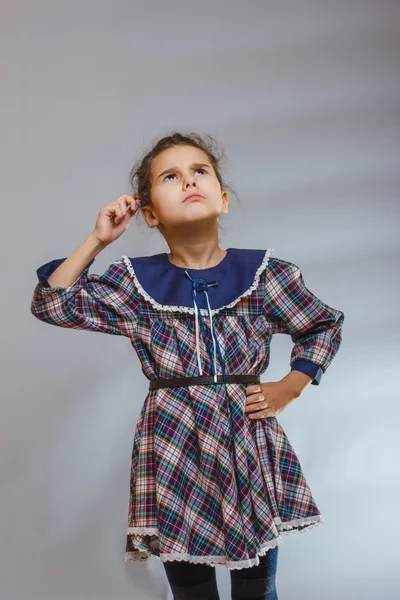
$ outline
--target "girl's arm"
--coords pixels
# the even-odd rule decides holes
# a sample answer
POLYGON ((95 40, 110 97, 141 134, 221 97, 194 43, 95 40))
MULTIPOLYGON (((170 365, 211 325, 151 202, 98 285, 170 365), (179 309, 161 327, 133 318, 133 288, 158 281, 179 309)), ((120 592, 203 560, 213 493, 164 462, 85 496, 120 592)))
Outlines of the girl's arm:
POLYGON ((95 259, 90 257, 91 253, 99 254, 100 250, 89 238, 72 254, 67 258, 56 259, 39 267, 36 272, 39 281, 34 289, 30 308, 33 315, 41 321, 64 328, 83 329, 115 335, 127 336, 131 338, 136 328, 139 305, 136 288, 122 260, 113 262, 102 275, 88 274, 89 268, 95 259))
POLYGON ((305 285, 302 273, 299 267, 292 263, 283 259, 271 258, 269 262, 270 269, 266 284, 266 312, 272 314, 276 323, 275 333, 282 333, 289 334, 294 344, 289 361, 291 370, 300 371, 302 375, 286 376, 297 381, 301 390, 309 384, 319 385, 322 376, 326 371, 339 349, 342 339, 342 330, 344 319, 344 313, 329 306, 311 292, 305 285))
POLYGON ((91 233, 78 248, 68 257, 62 260, 59 265, 51 275, 48 274, 48 285, 55 287, 61 287, 66 288, 72 285, 78 278, 85 268, 91 265, 95 257, 109 244, 100 243, 91 233))

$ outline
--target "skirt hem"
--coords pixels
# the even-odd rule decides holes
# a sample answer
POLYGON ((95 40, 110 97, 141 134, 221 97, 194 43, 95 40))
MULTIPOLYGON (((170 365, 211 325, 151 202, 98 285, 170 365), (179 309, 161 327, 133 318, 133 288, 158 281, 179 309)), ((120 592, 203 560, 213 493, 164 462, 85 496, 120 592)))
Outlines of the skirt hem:
MULTIPOLYGON (((239 561, 232 561, 228 560, 227 556, 215 555, 196 556, 185 553, 161 553, 160 555, 154 554, 149 550, 141 550, 139 549, 125 552, 125 562, 132 561, 144 561, 153 556, 163 562, 170 561, 184 561, 192 563, 203 564, 207 564, 211 566, 221 566, 231 569, 239 569, 248 568, 259 564, 259 557, 265 555, 268 550, 270 550, 283 543, 283 535, 290 533, 298 532, 303 533, 324 522, 324 517, 320 514, 314 516, 295 519, 287 522, 283 522, 278 518, 274 519, 279 535, 261 546, 255 557, 239 561)), ((157 528, 134 527, 128 527, 127 532, 128 535, 137 534, 145 534, 158 536, 158 532, 157 528)))

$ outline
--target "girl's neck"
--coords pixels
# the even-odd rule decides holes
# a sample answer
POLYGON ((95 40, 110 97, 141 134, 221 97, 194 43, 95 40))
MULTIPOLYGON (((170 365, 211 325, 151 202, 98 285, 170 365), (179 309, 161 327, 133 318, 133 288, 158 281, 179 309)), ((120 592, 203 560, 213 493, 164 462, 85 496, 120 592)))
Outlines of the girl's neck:
POLYGON ((169 261, 176 266, 189 269, 198 269, 198 270, 210 268, 220 263, 226 255, 227 251, 222 249, 217 246, 204 245, 204 246, 199 245, 195 247, 173 247, 167 256, 169 261))

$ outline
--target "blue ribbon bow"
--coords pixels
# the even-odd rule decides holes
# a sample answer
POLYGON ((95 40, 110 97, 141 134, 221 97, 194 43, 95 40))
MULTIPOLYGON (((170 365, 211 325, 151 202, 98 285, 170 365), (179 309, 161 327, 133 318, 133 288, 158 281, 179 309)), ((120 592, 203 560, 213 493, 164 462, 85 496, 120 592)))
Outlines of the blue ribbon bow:
MULTIPOLYGON (((192 287, 191 292, 195 308, 196 324, 196 346, 197 344, 197 315, 199 316, 201 327, 203 332, 205 345, 211 361, 212 371, 215 382, 217 381, 216 362, 215 354, 207 341, 206 335, 207 331, 205 324, 202 317, 200 308, 196 297, 198 292, 203 292, 206 297, 210 321, 210 327, 212 336, 221 366, 224 382, 226 382, 226 368, 220 349, 219 343, 213 327, 212 314, 207 291, 209 287, 218 285, 219 280, 216 280, 208 282, 202 278, 195 279, 188 270, 185 270, 185 274, 189 277, 192 282, 192 287)), ((197 352, 200 374, 202 374, 202 370, 201 366, 198 345, 197 347, 198 352, 197 352)))

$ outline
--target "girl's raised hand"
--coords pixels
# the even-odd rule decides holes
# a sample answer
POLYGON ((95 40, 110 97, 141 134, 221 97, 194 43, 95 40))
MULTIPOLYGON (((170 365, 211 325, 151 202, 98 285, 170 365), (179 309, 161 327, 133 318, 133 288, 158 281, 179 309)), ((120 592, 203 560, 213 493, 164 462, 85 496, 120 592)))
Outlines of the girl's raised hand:
POLYGON ((99 212, 94 230, 93 235, 101 244, 109 244, 113 242, 121 236, 125 232, 129 225, 131 220, 138 209, 138 205, 136 201, 140 197, 136 194, 123 194, 113 202, 102 207, 99 212))

